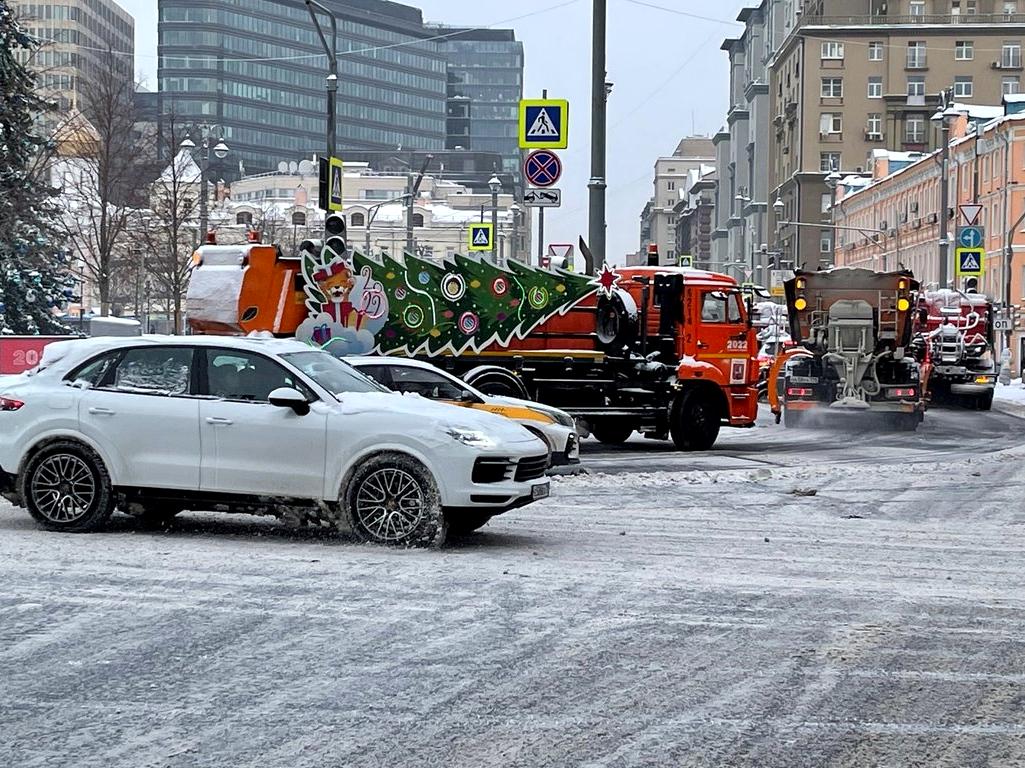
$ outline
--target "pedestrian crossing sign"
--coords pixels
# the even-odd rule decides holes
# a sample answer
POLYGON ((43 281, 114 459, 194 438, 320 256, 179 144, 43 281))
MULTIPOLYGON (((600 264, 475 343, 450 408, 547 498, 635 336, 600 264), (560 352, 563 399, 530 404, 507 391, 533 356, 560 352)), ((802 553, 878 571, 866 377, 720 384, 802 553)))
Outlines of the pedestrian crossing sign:
POLYGON ((956 276, 961 277, 981 277, 984 271, 985 254, 985 250, 981 248, 970 248, 958 247, 955 252, 955 268, 956 276))
POLYGON ((471 223, 469 230, 468 241, 468 251, 489 251, 493 250, 493 229, 491 223, 471 223))
POLYGON ((519 119, 519 147, 525 149, 565 149, 568 145, 568 120, 569 104, 568 100, 549 99, 531 100, 520 100, 519 119))

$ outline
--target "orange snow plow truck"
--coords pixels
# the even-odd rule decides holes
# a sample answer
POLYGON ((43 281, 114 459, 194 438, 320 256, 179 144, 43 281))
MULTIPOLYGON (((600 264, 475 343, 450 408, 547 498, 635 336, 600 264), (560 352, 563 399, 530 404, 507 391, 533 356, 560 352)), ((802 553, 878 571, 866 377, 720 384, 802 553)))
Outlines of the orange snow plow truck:
POLYGON ((501 268, 484 259, 458 255, 443 261, 413 256, 335 254, 315 243, 293 259, 272 245, 203 246, 196 252, 187 298, 187 318, 193 333, 240 334, 263 332, 296 337, 325 348, 337 356, 375 354, 407 356, 430 360, 488 394, 527 398, 564 409, 574 416, 583 429, 607 444, 623 443, 637 430, 647 437, 672 440, 683 451, 712 448, 722 426, 752 427, 757 417, 758 348, 747 305, 735 280, 725 275, 689 269, 652 267, 604 268, 598 278, 509 261, 501 268))
POLYGON ((784 283, 792 339, 800 345, 777 357, 770 372, 770 404, 778 420, 781 412, 786 427, 809 426, 810 417, 821 413, 820 424, 828 424, 828 419, 841 413, 861 415, 878 414, 897 429, 916 430, 924 411, 923 384, 928 374, 911 353, 912 314, 919 285, 908 271, 883 273, 853 268, 836 268, 817 272, 797 271, 794 278, 784 283))

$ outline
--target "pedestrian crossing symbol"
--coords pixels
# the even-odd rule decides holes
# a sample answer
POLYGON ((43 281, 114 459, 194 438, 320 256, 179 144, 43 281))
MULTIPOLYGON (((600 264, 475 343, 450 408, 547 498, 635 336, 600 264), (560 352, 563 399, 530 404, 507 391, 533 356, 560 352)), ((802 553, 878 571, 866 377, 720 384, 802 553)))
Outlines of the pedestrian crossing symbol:
POLYGON ((965 248, 961 247, 956 249, 955 256, 956 275, 959 277, 981 277, 984 270, 985 250, 981 248, 965 248))
POLYGON ((542 99, 520 101, 519 122, 519 147, 525 149, 565 149, 568 145, 568 119, 569 103, 565 100, 542 99))
POLYGON ((493 250, 493 232, 492 223, 474 223, 470 225, 468 239, 468 250, 473 251, 489 251, 493 250))

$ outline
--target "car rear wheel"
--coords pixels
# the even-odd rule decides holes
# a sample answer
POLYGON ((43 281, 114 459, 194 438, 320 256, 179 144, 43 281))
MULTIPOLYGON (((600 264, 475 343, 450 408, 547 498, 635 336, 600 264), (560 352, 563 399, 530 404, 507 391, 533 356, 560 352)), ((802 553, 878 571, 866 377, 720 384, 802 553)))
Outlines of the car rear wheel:
POLYGON ((39 524, 50 530, 69 532, 89 532, 102 529, 115 508, 110 477, 102 461, 91 449, 77 442, 59 441, 44 447, 29 459, 19 479, 19 493, 28 511, 39 524))
POLYGON ((385 453, 367 458, 354 473, 348 485, 344 500, 346 513, 351 530, 361 539, 368 542, 409 547, 439 547, 444 543, 448 526, 442 511, 436 482, 428 470, 416 460, 403 454, 385 453))

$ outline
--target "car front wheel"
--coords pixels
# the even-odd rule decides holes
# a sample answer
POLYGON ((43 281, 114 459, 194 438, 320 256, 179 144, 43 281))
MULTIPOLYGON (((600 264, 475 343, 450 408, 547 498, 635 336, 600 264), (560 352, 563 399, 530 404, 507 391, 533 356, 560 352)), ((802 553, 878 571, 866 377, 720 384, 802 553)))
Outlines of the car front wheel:
POLYGON ((344 504, 350 527, 359 538, 368 542, 410 547, 440 547, 445 541, 447 525, 441 506, 437 485, 432 475, 420 462, 404 454, 384 453, 365 459, 354 473, 346 490, 344 504))
POLYGON ((19 493, 32 517, 44 527, 51 530, 70 532, 89 532, 101 529, 114 511, 114 499, 110 477, 102 461, 91 449, 77 442, 61 441, 46 446, 31 457, 20 477, 19 493))

